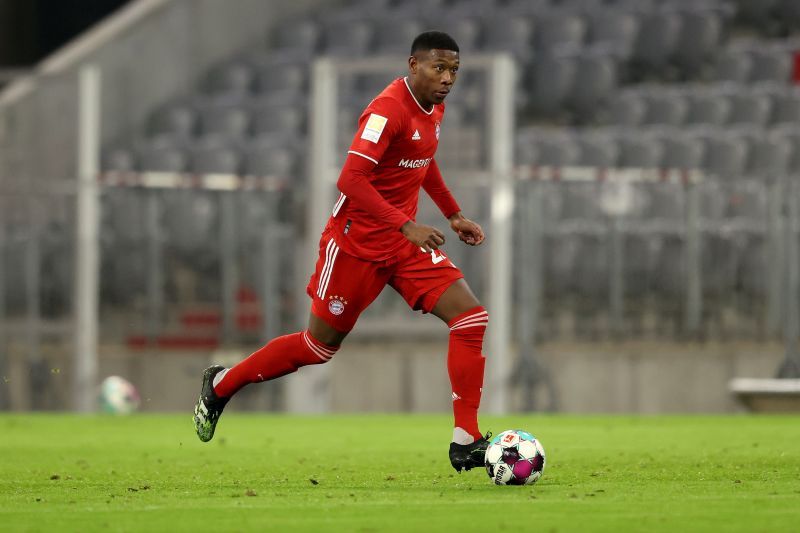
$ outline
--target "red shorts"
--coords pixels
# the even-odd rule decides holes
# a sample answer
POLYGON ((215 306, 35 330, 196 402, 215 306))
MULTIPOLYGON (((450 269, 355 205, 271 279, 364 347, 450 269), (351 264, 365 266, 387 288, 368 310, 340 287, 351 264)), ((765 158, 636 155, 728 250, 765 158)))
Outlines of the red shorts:
POLYGON ((332 232, 325 231, 320 241, 320 250, 315 272, 311 277, 306 291, 312 299, 312 312, 338 331, 349 332, 355 324, 359 316, 374 300, 388 283, 396 290, 413 310, 421 310, 426 313, 431 311, 444 291, 456 280, 463 278, 462 273, 441 250, 428 254, 419 249, 418 253, 410 252, 385 261, 366 261, 346 253, 335 243, 332 232))

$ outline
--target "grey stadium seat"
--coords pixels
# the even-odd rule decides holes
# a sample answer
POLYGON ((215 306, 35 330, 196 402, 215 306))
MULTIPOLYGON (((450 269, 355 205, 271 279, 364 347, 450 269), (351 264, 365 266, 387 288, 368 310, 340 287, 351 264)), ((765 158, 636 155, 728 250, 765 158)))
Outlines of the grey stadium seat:
POLYGON ((615 10, 604 7, 599 7, 590 11, 587 16, 588 26, 588 41, 595 45, 603 45, 609 47, 620 59, 627 59, 632 55, 639 25, 638 19, 634 13, 615 10))
POLYGON ((208 84, 211 92, 217 94, 223 94, 242 98, 246 98, 252 91, 255 81, 255 75, 251 65, 241 61, 234 61, 222 65, 212 70, 209 75, 208 84))
POLYGON ((256 75, 255 87, 259 93, 271 93, 288 92, 304 95, 306 90, 309 67, 304 63, 289 61, 282 57, 268 56, 253 59, 256 75))
POLYGON ((230 147, 220 140, 211 138, 212 139, 204 139, 197 143, 191 150, 191 170, 196 173, 201 173, 238 174, 240 170, 240 159, 237 151, 230 147))
POLYGON ((197 114, 193 106, 187 102, 183 102, 168 105, 154 113, 149 129, 151 135, 165 134, 171 136, 188 140, 194 136, 197 132, 198 126, 198 121, 197 114))
POLYGON ((800 123, 800 91, 796 90, 788 90, 780 94, 773 96, 772 103, 772 113, 771 122, 774 124, 796 124, 800 123))
POLYGON ((263 104, 257 104, 250 107, 253 134, 256 136, 268 133, 284 134, 290 137, 298 137, 303 135, 306 129, 305 124, 305 109, 299 105, 294 105, 272 104, 267 103, 263 104))
POLYGON ((461 51, 468 53, 474 53, 478 52, 481 44, 481 21, 479 17, 473 14, 467 14, 463 16, 448 17, 441 21, 441 26, 445 32, 451 35, 457 42, 461 51))
POLYGON ((244 174, 260 176, 276 176, 286 178, 295 178, 296 167, 295 154, 290 148, 275 141, 256 139, 248 144, 242 151, 243 168, 244 174))
POLYGON ((742 92, 732 94, 729 98, 731 105, 731 110, 728 120, 728 124, 742 124, 763 126, 767 124, 770 118, 771 110, 771 101, 769 97, 765 95, 756 93, 747 93, 742 92))
POLYGON ((273 41, 273 48, 279 49, 310 58, 314 55, 321 39, 321 29, 318 23, 310 17, 306 17, 292 22, 282 24, 276 29, 273 41))
POLYGON ((227 102, 205 101, 198 104, 200 117, 201 133, 206 136, 213 135, 224 137, 233 140, 239 140, 247 137, 250 126, 250 114, 247 107, 242 102, 227 102))
POLYGON ((663 149, 658 139, 648 135, 640 134, 623 135, 618 141, 620 150, 619 161, 619 167, 654 168, 659 168, 662 157, 663 149))
POLYGON ((567 98, 567 103, 578 115, 586 117, 593 115, 598 105, 605 102, 614 91, 617 86, 617 66, 615 58, 606 51, 602 49, 597 50, 585 49, 576 60, 574 79, 572 83, 572 88, 567 98))
POLYGON ((495 51, 506 51, 512 54, 519 60, 523 62, 530 60, 533 51, 534 25, 533 21, 525 16, 513 16, 507 12, 500 12, 494 16, 486 19, 483 25, 483 49, 490 52, 495 51))
POLYGON ((589 166, 605 168, 615 167, 619 150, 614 138, 610 135, 605 133, 589 131, 583 133, 576 138, 577 143, 580 154, 577 163, 582 166, 589 166))
POLYGON ((537 30, 535 38, 536 48, 546 50, 561 47, 567 47, 578 50, 584 43, 587 31, 587 24, 581 17, 568 11, 554 10, 544 13, 536 19, 537 25, 537 30))
POLYGON ((183 148, 174 139, 161 137, 157 137, 144 143, 139 149, 139 155, 140 167, 142 171, 184 172, 187 168, 188 164, 188 158, 183 148))
POLYGON ((685 75, 692 78, 696 76, 706 61, 719 46, 722 29, 722 21, 719 14, 711 10, 701 9, 690 9, 682 13, 681 30, 674 56, 674 60, 683 71, 685 75))
POLYGON ((791 75, 793 64, 792 56, 787 50, 783 50, 778 47, 765 47, 764 49, 756 48, 751 51, 753 58, 753 66, 750 75, 750 82, 767 81, 774 81, 784 83, 789 82, 791 75))
POLYGON ((718 50, 712 63, 712 78, 717 81, 728 81, 742 83, 746 83, 750 78, 751 72, 753 68, 753 57, 749 54, 741 50, 726 48, 721 50, 718 50))
POLYGON ((664 133, 660 135, 663 152, 662 154, 661 167, 667 169, 671 169, 688 170, 701 168, 704 156, 704 143, 681 130, 677 130, 669 133, 664 133))
POLYGON ((723 98, 715 92, 704 89, 686 91, 686 98, 688 101, 688 109, 686 119, 686 124, 699 125, 708 125, 719 126, 727 123, 731 112, 731 103, 727 98, 723 98))
POLYGON ((414 38, 422 32, 424 28, 422 23, 418 20, 404 17, 399 20, 395 18, 383 19, 376 22, 375 27, 375 51, 380 54, 393 54, 405 56, 409 51, 414 38))
POLYGON ((666 9, 663 9, 645 14, 642 19, 634 50, 633 58, 640 64, 648 69, 658 69, 664 66, 671 57, 677 46, 681 28, 681 18, 677 12, 666 9))
POLYGON ((637 92, 626 91, 613 98, 609 105, 607 123, 623 126, 637 126, 643 123, 647 110, 647 104, 643 96, 637 92))
POLYGON ((339 16, 325 21, 323 30, 324 36, 324 52, 328 55, 350 57, 355 57, 367 55, 373 42, 374 34, 374 28, 370 19, 362 16, 356 17, 345 17, 339 16))
POLYGON ((761 178, 775 178, 783 176, 788 172, 792 150, 792 143, 778 131, 765 134, 759 131, 754 133, 750 139, 748 174, 761 178))
POLYGON ((533 76, 533 83, 531 89, 531 105, 535 112, 551 116, 558 114, 572 90, 577 71, 577 66, 573 57, 558 56, 551 54, 542 54, 537 57, 532 66, 533 76))
POLYGON ((543 135, 535 139, 538 155, 537 164, 544 166, 567 166, 576 164, 580 155, 579 149, 573 138, 569 135, 556 133, 556 134, 543 135))
POLYGON ((646 96, 647 104, 647 112, 644 119, 644 124, 652 124, 678 126, 685 122, 688 112, 688 105, 685 99, 679 94, 664 91, 646 96))
POLYGON ((703 165, 706 170, 724 180, 729 180, 743 175, 746 169, 748 153, 748 144, 746 139, 740 135, 720 133, 716 135, 711 135, 706 141, 706 152, 703 165))
POLYGON ((136 156, 133 151, 122 147, 114 147, 104 151, 102 158, 103 162, 101 171, 108 171, 131 172, 136 170, 138 166, 136 156))

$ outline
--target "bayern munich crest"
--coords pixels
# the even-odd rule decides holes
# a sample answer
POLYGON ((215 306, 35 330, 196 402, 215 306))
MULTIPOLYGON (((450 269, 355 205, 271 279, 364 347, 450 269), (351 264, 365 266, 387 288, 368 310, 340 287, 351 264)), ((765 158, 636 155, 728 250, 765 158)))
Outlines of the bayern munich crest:
POLYGON ((439 140, 440 134, 440 123, 438 122, 436 122, 435 127, 435 136, 437 140, 439 140))
POLYGON ((345 299, 335 295, 329 297, 328 309, 332 314, 337 316, 342 314, 344 310, 347 303, 345 299))

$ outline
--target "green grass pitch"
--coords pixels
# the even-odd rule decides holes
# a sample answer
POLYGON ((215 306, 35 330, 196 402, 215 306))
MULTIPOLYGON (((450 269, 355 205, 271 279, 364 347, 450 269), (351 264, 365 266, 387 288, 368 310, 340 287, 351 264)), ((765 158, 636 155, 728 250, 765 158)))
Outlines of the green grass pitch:
POLYGON ((446 459, 451 417, 442 415, 278 416, 226 413, 211 443, 198 442, 188 412, 180 415, 94 416, 56 415, 0 415, 0 529, 4 531, 417 531, 546 531, 800 531, 800 416, 667 416, 637 417, 517 416, 483 419, 483 426, 496 432, 516 427, 531 431, 542 441, 548 456, 543 479, 529 487, 494 487, 483 469, 455 475, 446 459))

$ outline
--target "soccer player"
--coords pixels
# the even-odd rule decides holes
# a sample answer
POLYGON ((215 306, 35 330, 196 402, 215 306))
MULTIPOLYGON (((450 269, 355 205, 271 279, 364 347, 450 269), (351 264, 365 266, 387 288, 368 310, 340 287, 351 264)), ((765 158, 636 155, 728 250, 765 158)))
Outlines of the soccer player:
POLYGON ((420 187, 432 198, 459 239, 470 246, 480 245, 485 238, 481 226, 465 217, 444 182, 434 157, 438 143, 447 95, 453 87, 459 67, 459 47, 445 32, 427 31, 416 37, 412 44, 407 76, 393 81, 365 108, 337 183, 340 194, 320 240, 318 262, 306 290, 312 299, 308 330, 276 338, 233 367, 212 366, 204 371, 201 393, 194 414, 196 432, 202 441, 210 441, 226 402, 245 385, 275 379, 298 370, 302 366, 330 362, 359 316, 389 283, 413 309, 436 315, 450 327, 447 367, 451 383, 455 424, 448 457, 456 471, 482 466, 489 435, 481 436, 477 417, 481 397, 485 360, 481 350, 489 316, 463 278, 463 274, 441 250, 446 237, 438 228, 415 223, 420 187))

